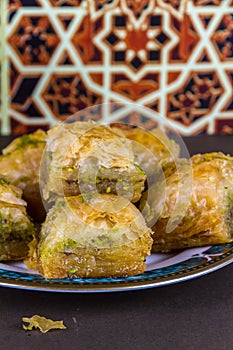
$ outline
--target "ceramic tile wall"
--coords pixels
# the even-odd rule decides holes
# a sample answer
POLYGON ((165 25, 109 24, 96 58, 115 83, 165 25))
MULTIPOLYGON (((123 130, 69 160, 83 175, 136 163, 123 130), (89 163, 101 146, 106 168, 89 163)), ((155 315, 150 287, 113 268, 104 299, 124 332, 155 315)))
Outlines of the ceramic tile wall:
POLYGON ((152 127, 158 123, 157 112, 166 118, 161 118, 160 124, 174 126, 181 135, 195 135, 201 133, 233 133, 233 0, 96 0, 1 0, 1 103, 1 134, 19 134, 31 131, 38 127, 47 128, 59 120, 63 120, 76 111, 95 104, 107 103, 103 109, 102 117, 104 121, 120 121, 134 123, 137 117, 137 124, 146 123, 152 127), (148 114, 142 118, 133 116, 129 119, 129 103, 148 107, 148 114), (122 102, 122 108, 109 116, 108 104, 112 102, 122 102))

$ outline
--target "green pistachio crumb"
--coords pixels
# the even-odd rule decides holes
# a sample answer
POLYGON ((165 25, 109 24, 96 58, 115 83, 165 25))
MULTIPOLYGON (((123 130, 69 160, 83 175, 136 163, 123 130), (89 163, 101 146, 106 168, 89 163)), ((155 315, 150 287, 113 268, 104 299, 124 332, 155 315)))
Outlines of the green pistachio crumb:
POLYGON ((89 201, 92 197, 92 194, 88 193, 85 194, 85 193, 80 194, 82 195, 82 202, 85 203, 89 201))
POLYGON ((33 136, 29 135, 23 135, 23 136, 19 138, 18 142, 17 147, 18 148, 24 147, 29 145, 36 146, 41 143, 44 143, 44 141, 33 138, 33 136))
POLYGON ((186 222, 187 222, 191 221, 191 217, 189 216, 185 216, 183 220, 186 222))
POLYGON ((10 184, 6 179, 2 178, 0 178, 0 185, 7 185, 5 184, 9 185, 10 184))
POLYGON ((59 207, 60 208, 65 206, 66 202, 64 200, 59 202, 58 201, 57 207, 59 207))
POLYGON ((30 179, 30 178, 26 176, 22 176, 24 177, 20 177, 20 180, 25 183, 31 180, 30 179))

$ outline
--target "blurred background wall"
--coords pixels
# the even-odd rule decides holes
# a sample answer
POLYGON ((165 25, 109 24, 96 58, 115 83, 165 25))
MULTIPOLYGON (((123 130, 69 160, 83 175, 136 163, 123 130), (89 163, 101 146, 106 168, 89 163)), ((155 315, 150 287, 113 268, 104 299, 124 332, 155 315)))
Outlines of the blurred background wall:
POLYGON ((81 109, 97 104, 105 103, 100 117, 105 121, 113 122, 120 121, 138 125, 143 124, 149 128, 158 125, 157 113, 163 116, 161 124, 174 127, 181 135, 190 135, 223 133, 228 134, 233 133, 233 0, 59 0, 0 0, 1 18, 0 30, 1 34, 0 52, 1 62, 1 134, 20 134, 32 131, 39 127, 46 129, 81 109), (128 113, 128 103, 148 107, 149 112, 143 117, 128 113), (121 102, 121 108, 111 115, 111 102, 121 102))

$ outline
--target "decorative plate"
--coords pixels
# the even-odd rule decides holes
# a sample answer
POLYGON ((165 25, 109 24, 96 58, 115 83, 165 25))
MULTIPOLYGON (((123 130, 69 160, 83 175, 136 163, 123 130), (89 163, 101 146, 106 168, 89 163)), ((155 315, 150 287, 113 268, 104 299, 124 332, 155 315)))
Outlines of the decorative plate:
POLYGON ((201 276, 230 264, 233 260, 233 243, 228 243, 214 246, 188 249, 178 253, 168 254, 152 254, 147 260, 147 266, 146 270, 143 274, 131 277, 121 278, 115 278, 85 279, 81 278, 69 279, 46 279, 41 276, 35 271, 29 271, 22 262, 13 263, 0 264, 0 285, 8 287, 42 291, 63 292, 85 293, 100 292, 110 292, 134 290, 163 286, 179 282, 185 281, 189 279, 201 276))

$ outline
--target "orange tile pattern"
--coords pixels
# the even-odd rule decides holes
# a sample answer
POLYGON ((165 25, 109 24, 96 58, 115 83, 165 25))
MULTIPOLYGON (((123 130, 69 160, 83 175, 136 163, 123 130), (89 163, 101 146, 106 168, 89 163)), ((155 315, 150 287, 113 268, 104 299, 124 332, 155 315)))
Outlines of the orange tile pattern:
MULTIPOLYGON (((9 133, 16 134, 33 130, 38 126, 46 129, 59 120, 64 120, 70 115, 81 109, 97 104, 115 102, 120 102, 124 105, 132 103, 149 108, 152 121, 151 125, 157 124, 156 117, 153 124, 153 113, 157 112, 163 116, 161 123, 164 127, 173 126, 181 135, 195 135, 201 133, 233 133, 233 0, 96 0, 8 0, 7 54, 10 66, 9 78, 10 82, 8 118, 9 122, 9 133)), ((135 122, 133 115, 130 120, 123 106, 122 110, 109 118, 110 111, 105 108, 102 118, 113 122, 120 121, 135 122)))

